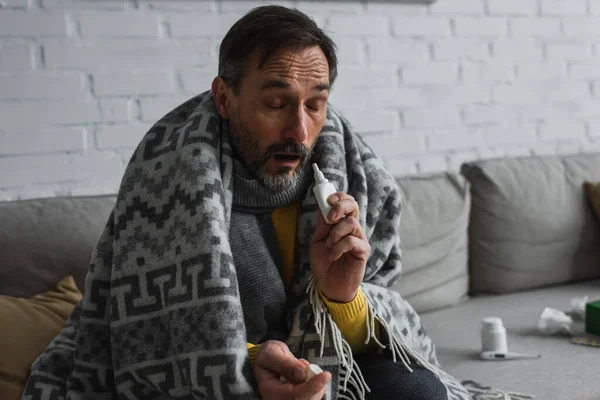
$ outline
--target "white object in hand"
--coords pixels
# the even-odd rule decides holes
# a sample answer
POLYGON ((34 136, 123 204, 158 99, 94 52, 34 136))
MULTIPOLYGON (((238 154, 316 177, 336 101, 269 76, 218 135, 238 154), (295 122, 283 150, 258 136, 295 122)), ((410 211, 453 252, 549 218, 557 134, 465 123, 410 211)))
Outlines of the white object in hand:
POLYGON ((481 331, 482 351, 484 352, 507 353, 507 343, 506 330, 501 319, 496 317, 488 317, 483 319, 483 322, 481 331))
POLYGON ((308 381, 314 377, 315 376, 323 372, 323 371, 318 365, 314 364, 310 364, 309 369, 308 367, 307 377, 306 381, 308 381))
MULTIPOLYGON (((323 371, 318 365, 314 364, 310 364, 308 368, 307 375, 305 382, 309 381, 311 379, 315 376, 323 372, 323 371)), ((280 377, 280 381, 285 383, 289 383, 290 381, 286 379, 282 374, 280 377)))
POLYGON ((334 222, 329 221, 327 217, 328 214, 331 209, 331 207, 327 201, 328 197, 337 191, 334 185, 325 178, 323 174, 319 169, 316 163, 311 164, 313 167, 315 183, 313 190, 320 209, 326 222, 331 225, 334 222))

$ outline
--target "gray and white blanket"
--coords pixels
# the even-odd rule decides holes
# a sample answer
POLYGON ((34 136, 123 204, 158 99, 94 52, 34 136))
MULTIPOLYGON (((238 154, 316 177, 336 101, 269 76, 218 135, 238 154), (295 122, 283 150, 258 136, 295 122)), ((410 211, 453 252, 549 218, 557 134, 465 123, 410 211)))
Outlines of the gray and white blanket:
MULTIPOLYGON (((136 150, 124 174, 116 202, 91 260, 82 303, 77 306, 63 330, 35 362, 24 394, 23 399, 150 399, 155 398, 192 399, 257 399, 246 347, 246 335, 235 267, 228 238, 232 199, 232 142, 224 132, 229 123, 219 118, 211 92, 206 92, 189 100, 165 116, 150 129, 136 150)), ((329 107, 327 120, 313 151, 313 160, 338 189, 353 195, 360 208, 360 220, 372 249, 362 288, 368 300, 369 340, 375 340, 374 327, 376 319, 385 334, 381 346, 408 369, 410 362, 418 362, 435 373, 447 388, 448 400, 471 399, 469 392, 456 380, 440 368, 432 341, 426 334, 415 311, 395 292, 389 288, 402 270, 399 238, 400 198, 396 183, 382 163, 335 109, 329 107)), ((286 342, 293 353, 331 372, 333 377, 326 394, 327 399, 360 399, 368 389, 352 356, 351 351, 318 294, 308 261, 308 250, 317 219, 317 205, 311 186, 302 199, 298 218, 296 271, 289 293, 288 327, 290 334, 286 342)))

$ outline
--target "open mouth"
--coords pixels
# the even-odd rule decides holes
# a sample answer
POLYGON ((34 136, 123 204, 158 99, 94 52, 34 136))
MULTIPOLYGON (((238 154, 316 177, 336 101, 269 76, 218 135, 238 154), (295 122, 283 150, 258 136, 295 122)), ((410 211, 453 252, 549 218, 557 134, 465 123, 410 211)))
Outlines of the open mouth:
POLYGON ((274 157, 277 160, 283 162, 291 162, 300 160, 300 156, 299 155, 291 154, 285 154, 281 153, 283 154, 275 154, 274 157))

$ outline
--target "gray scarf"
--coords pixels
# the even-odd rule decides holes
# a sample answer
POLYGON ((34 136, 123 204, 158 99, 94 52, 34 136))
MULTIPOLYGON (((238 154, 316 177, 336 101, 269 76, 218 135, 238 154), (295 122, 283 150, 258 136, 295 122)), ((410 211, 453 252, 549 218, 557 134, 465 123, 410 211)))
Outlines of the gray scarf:
MULTIPOLYGON (((255 398, 246 346, 247 337, 236 269, 229 239, 233 199, 233 172, 232 149, 210 92, 206 92, 177 107, 153 126, 138 146, 124 174, 116 203, 91 260, 82 303, 76 307, 65 328, 33 365, 24 398, 119 398, 230 399, 255 398)), ((408 369, 411 361, 418 362, 436 374, 447 388, 448 399, 470 399, 467 390, 441 369, 436 359, 434 345, 423 329, 417 314, 397 293, 389 289, 401 270, 399 235, 400 198, 396 183, 380 161, 337 111, 330 107, 325 124, 314 149, 314 160, 336 188, 353 196, 360 207, 360 220, 372 249, 362 287, 367 299, 367 324, 369 339, 374 341, 374 322, 378 320, 388 345, 378 344, 408 369)), ((362 399, 367 388, 350 350, 319 296, 309 266, 308 251, 312 234, 316 226, 317 204, 310 188, 303 193, 299 210, 296 252, 297 268, 288 294, 286 342, 292 353, 331 372, 333 377, 326 393, 326 399, 362 399)))
POLYGON ((247 341, 256 344, 269 340, 285 340, 287 333, 285 318, 287 306, 287 294, 280 274, 281 258, 278 239, 269 213, 275 209, 300 200, 310 185, 311 181, 308 164, 298 172, 298 180, 286 189, 275 192, 265 186, 249 172, 247 168, 240 160, 233 158, 233 196, 231 222, 229 236, 238 283, 246 330, 247 341))

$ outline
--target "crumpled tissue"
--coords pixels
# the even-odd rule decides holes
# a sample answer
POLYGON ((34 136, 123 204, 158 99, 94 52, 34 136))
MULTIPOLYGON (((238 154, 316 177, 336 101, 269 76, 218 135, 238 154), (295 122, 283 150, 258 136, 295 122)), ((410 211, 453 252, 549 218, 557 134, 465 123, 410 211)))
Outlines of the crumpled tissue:
POLYGON ((543 311, 538 322, 538 328, 541 333, 546 334, 565 334, 570 335, 572 329, 573 321, 571 317, 560 310, 548 307, 546 307, 543 311))
POLYGON ((572 298, 571 301, 571 315, 579 318, 583 320, 585 320, 586 303, 588 302, 588 297, 587 295, 585 296, 572 298))

